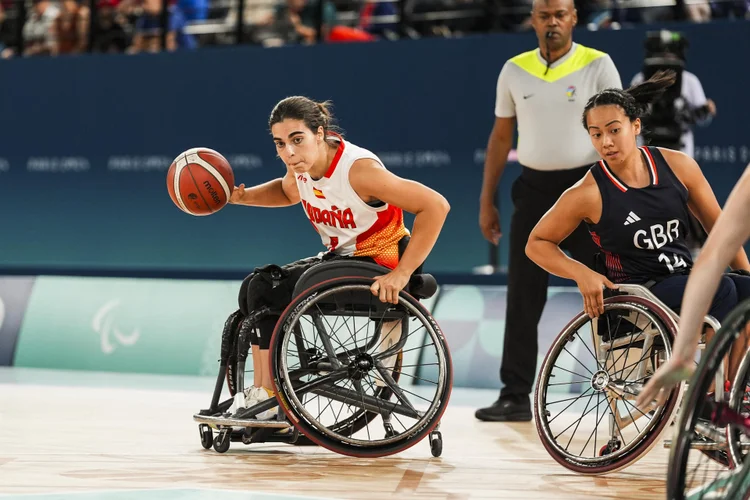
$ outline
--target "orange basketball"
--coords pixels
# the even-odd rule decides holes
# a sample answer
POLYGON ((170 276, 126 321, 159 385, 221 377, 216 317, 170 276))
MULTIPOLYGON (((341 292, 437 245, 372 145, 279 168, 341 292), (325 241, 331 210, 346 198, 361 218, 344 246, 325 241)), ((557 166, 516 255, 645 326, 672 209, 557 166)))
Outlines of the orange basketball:
POLYGON ((167 186, 170 197, 177 207, 189 214, 196 216, 203 216, 215 213, 226 205, 234 187, 234 175, 231 167, 226 159, 218 152, 207 148, 192 148, 178 155, 170 166, 167 173, 167 186))

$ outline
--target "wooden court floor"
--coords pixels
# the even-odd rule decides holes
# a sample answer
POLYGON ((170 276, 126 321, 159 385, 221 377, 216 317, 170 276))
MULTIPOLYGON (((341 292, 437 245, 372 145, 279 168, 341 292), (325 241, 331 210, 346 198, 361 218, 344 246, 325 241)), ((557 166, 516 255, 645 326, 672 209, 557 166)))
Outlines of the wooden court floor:
POLYGON ((492 401, 496 392, 455 389, 441 426, 444 442, 442 458, 432 458, 427 439, 399 455, 375 459, 358 459, 337 455, 322 448, 264 444, 247 446, 235 442, 225 455, 201 448, 196 424, 191 419, 193 412, 208 405, 213 379, 194 377, 168 377, 15 369, 0 369, 0 496, 64 500, 99 498, 166 500, 175 498, 260 499, 312 498, 337 499, 560 499, 663 499, 668 450, 659 444, 645 458, 621 472, 599 477, 584 477, 565 470, 549 457, 540 443, 533 423, 506 424, 477 422, 472 415, 476 407, 492 401))

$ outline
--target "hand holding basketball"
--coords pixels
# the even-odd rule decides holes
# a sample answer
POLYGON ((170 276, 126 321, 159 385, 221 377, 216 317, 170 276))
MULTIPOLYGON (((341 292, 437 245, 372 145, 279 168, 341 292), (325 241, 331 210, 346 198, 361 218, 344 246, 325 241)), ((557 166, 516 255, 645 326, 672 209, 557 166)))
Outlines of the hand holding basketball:
POLYGON ((236 204, 240 204, 245 194, 245 184, 240 184, 239 186, 235 186, 233 189, 229 199, 229 203, 236 204))

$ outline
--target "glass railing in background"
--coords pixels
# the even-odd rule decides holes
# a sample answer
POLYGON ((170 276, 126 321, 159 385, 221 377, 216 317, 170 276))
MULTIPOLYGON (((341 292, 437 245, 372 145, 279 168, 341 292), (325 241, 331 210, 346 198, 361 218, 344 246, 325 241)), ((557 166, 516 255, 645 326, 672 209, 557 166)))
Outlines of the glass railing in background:
MULTIPOLYGON (((200 47, 245 44, 268 46, 330 42, 371 41, 429 37, 457 37, 472 33, 525 31, 531 29, 529 17, 532 0, 148 0, 0 0, 0 53, 2 57, 63 55, 89 52, 110 53, 134 53, 148 51, 195 49, 200 47)), ((576 2, 580 26, 591 30, 624 28, 630 25, 660 23, 672 21, 707 22, 716 19, 749 19, 749 3, 744 0, 580 0, 576 2)))

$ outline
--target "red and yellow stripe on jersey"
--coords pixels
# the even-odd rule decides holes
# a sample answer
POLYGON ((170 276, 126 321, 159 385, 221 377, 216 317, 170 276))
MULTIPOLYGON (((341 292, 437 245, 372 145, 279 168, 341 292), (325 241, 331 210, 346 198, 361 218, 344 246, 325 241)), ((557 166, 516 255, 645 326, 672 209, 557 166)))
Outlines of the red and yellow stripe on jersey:
POLYGON ((298 174, 296 180, 305 213, 321 237, 323 244, 331 251, 343 256, 371 257, 379 264, 392 269, 399 263, 398 244, 401 239, 410 234, 404 225, 402 209, 386 204, 378 206, 370 206, 359 197, 349 183, 349 172, 354 162, 359 159, 368 158, 383 166, 378 157, 369 151, 345 141, 341 137, 335 136, 339 143, 338 149, 326 174, 322 179, 314 180, 307 174, 298 174))

